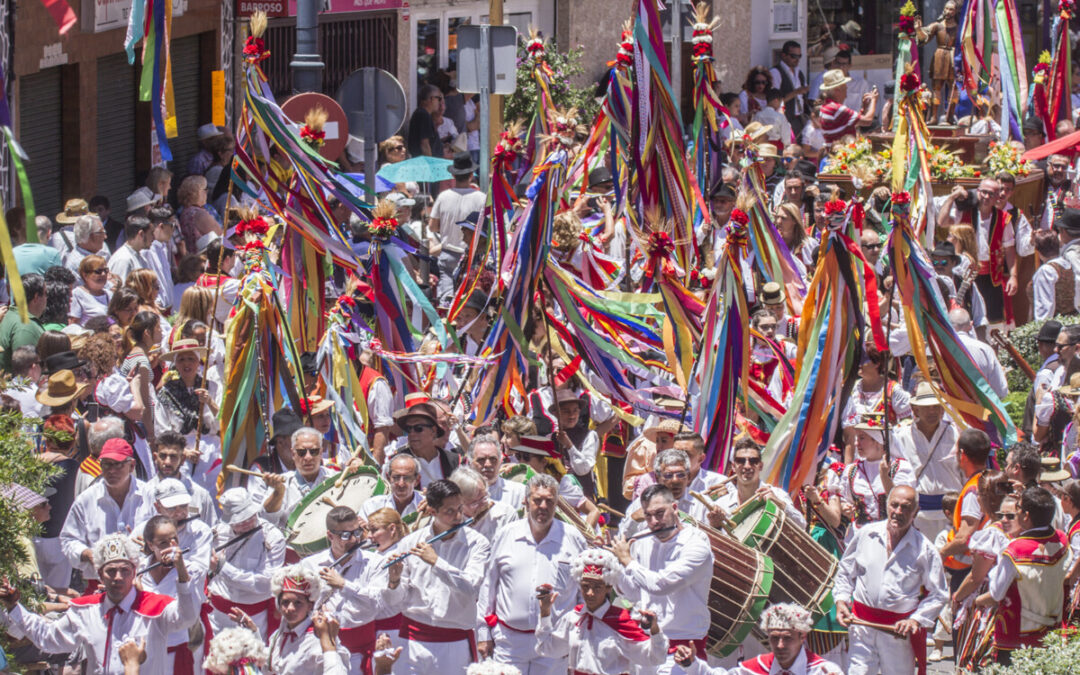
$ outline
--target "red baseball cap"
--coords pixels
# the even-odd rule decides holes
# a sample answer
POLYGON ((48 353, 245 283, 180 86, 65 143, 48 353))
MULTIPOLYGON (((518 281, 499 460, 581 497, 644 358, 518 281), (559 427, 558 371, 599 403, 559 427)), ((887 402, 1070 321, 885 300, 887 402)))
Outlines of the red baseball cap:
POLYGON ((134 453, 131 445, 125 440, 121 438, 115 438, 106 441, 99 456, 99 460, 125 461, 133 458, 134 453))

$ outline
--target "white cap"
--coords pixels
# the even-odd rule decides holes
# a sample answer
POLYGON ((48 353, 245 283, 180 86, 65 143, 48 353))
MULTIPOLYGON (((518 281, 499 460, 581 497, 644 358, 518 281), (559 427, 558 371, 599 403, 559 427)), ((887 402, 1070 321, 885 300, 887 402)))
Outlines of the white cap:
POLYGON ((173 478, 167 478, 158 482, 154 492, 155 499, 163 508, 170 509, 182 506, 188 506, 191 502, 191 496, 186 487, 180 480, 173 478))
POLYGON ((253 499, 245 488, 238 487, 227 490, 221 497, 222 515, 223 519, 228 525, 233 526, 248 520, 259 513, 261 505, 253 499))
POLYGON ((415 200, 400 192, 395 191, 387 194, 385 198, 395 204, 398 208, 409 207, 415 205, 415 200))
POLYGON ((224 132, 219 128, 212 124, 204 124, 197 129, 197 139, 200 141, 206 140, 223 134, 224 132))

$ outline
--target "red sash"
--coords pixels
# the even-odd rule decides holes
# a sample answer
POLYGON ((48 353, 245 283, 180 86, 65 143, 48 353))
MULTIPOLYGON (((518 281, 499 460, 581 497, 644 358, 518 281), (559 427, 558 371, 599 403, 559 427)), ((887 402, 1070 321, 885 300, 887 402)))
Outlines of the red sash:
POLYGON ((475 636, 475 631, 471 630, 440 627, 428 625, 406 616, 402 615, 399 637, 406 640, 412 640, 435 643, 449 643, 467 640, 471 655, 474 661, 478 659, 478 654, 475 636))
POLYGON ((186 642, 167 649, 167 654, 174 654, 174 660, 173 671, 174 675, 194 675, 194 665, 193 653, 186 642))
POLYGON ((211 605, 220 612, 228 614, 231 609, 236 608, 241 610, 249 616, 253 617, 263 612, 267 612, 267 620, 268 624, 267 633, 271 634, 279 628, 280 618, 277 614, 273 597, 259 602, 246 604, 233 602, 220 596, 211 594, 208 599, 211 605))
POLYGON ((363 654, 362 667, 363 675, 373 675, 373 658, 376 640, 376 629, 374 621, 361 626, 339 630, 340 643, 352 654, 363 654))
MULTIPOLYGON (((766 653, 740 663, 739 665, 741 669, 746 670, 757 675, 769 675, 775 656, 771 653, 766 653)), ((808 672, 810 667, 816 666, 824 661, 822 657, 806 649, 808 672)))
POLYGON ((505 628, 516 633, 529 634, 533 634, 536 632, 532 629, 526 630, 518 629, 509 625, 501 619, 496 614, 492 614, 484 617, 485 621, 490 628, 493 628, 497 625, 501 625, 505 628))
POLYGON ((1007 281, 1005 253, 1002 244, 1005 228, 1011 226, 1011 215, 995 208, 991 217, 988 239, 990 260, 984 262, 980 262, 978 271, 980 275, 989 275, 994 286, 1001 287, 1003 302, 1003 312, 1006 323, 1013 323, 1013 316, 1011 298, 1004 290, 1004 285, 1007 281))
MULTIPOLYGON (((629 610, 615 605, 609 605, 601 621, 622 637, 632 641, 638 642, 647 641, 651 637, 643 631, 639 623, 633 619, 629 610)), ((582 622, 587 622, 587 630, 592 628, 593 615, 585 612, 583 603, 575 606, 574 611, 581 614, 576 624, 580 626, 582 622)))
MULTIPOLYGON (((852 603, 852 611, 855 617, 861 620, 879 624, 892 625, 899 621, 907 619, 913 615, 915 610, 904 613, 891 612, 886 610, 869 607, 856 601, 852 603)), ((921 626, 909 636, 916 662, 918 675, 926 675, 927 656, 926 651, 926 641, 927 629, 921 626)))
POLYGON ((402 614, 396 614, 394 616, 382 619, 376 619, 374 623, 376 632, 379 633, 389 631, 399 631, 401 626, 402 618, 402 614))
POLYGON ((707 661, 708 655, 706 649, 706 640, 703 638, 694 640, 688 639, 673 639, 669 640, 668 654, 674 653, 679 646, 684 645, 689 646, 694 649, 697 658, 707 661))

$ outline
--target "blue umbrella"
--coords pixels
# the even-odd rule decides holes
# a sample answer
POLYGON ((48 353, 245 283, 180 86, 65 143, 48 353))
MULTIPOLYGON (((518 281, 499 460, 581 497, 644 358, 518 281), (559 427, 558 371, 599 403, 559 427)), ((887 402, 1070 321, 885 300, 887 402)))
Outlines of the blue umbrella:
POLYGON ((452 160, 424 156, 420 156, 392 164, 386 164, 378 171, 377 176, 393 183, 399 183, 413 181, 420 183, 432 183, 453 178, 447 169, 453 164, 452 160))
MULTIPOLYGON (((375 184, 375 191, 380 193, 394 190, 394 183, 385 179, 381 176, 377 174, 375 184)), ((365 174, 361 172, 359 173, 353 173, 345 174, 361 185, 365 184, 365 174)), ((364 191, 358 188, 354 189, 351 184, 346 183, 345 187, 352 193, 362 199, 366 199, 364 191)))

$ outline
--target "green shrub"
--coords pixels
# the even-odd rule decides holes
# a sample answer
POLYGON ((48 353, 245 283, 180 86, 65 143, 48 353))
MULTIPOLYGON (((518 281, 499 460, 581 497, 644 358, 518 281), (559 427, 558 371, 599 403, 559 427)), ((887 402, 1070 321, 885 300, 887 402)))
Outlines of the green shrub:
MULTIPOLYGON (((548 89, 555 106, 562 110, 578 108, 578 122, 590 127, 599 107, 594 95, 594 87, 590 82, 581 88, 574 84, 585 72, 582 62, 583 49, 579 46, 564 52, 557 49, 555 45, 549 43, 546 52, 546 61, 553 73, 548 89)), ((519 120, 527 124, 531 121, 536 110, 538 94, 527 52, 521 39, 518 48, 516 79, 516 89, 505 102, 504 117, 507 123, 519 120)))
MULTIPOLYGON (((1016 329, 1009 335, 1009 339, 1035 372, 1040 368, 1042 361, 1038 353, 1037 344, 1037 336, 1044 322, 1040 321, 1032 321, 1016 329)), ((1004 366, 1013 368, 1007 373, 1007 379, 1010 391, 1030 390, 1032 384, 1017 365, 1009 353, 1002 349, 998 349, 997 354, 1000 361, 1004 366)), ((1064 326, 1080 324, 1080 316, 1076 315, 1069 316, 1058 316, 1052 317, 1064 326)))
POLYGON ((987 675, 1071 675, 1077 672, 1077 665, 1080 661, 1080 640, 1077 636, 1075 627, 1057 631, 1048 635, 1044 640, 1044 646, 1037 648, 1023 648, 1013 652, 1011 666, 992 665, 980 671, 987 675))

